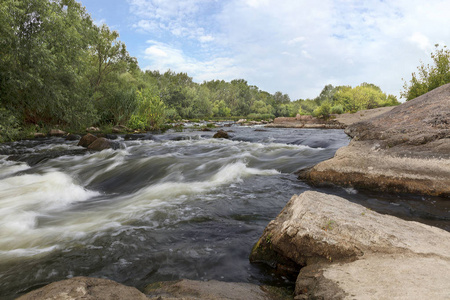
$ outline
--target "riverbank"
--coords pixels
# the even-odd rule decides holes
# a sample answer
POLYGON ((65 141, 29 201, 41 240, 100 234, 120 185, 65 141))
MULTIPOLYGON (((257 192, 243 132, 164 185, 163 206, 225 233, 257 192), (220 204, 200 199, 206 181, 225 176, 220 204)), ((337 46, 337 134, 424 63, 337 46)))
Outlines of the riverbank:
POLYGON ((364 121, 351 124, 345 131, 353 139, 348 146, 338 150, 334 158, 324 161, 313 167, 299 172, 299 178, 315 185, 328 184, 335 184, 352 187, 387 192, 401 192, 450 197, 450 83, 417 98, 400 105, 389 111, 364 121))
POLYGON ((289 118, 284 117, 280 118, 275 118, 273 123, 268 124, 264 127, 277 128, 313 128, 336 129, 344 129, 353 124, 358 122, 365 121, 369 119, 380 115, 389 111, 395 107, 384 107, 366 110, 362 110, 355 113, 348 113, 332 115, 331 119, 325 120, 320 118, 316 118, 308 115, 302 116, 298 115, 297 117, 289 118))
POLYGON ((294 195, 275 220, 271 221, 252 251, 250 259, 254 262, 266 263, 281 271, 289 270, 298 273, 295 290, 295 299, 447 299, 450 295, 450 283, 444 274, 450 274, 450 232, 415 222, 405 221, 395 217, 377 213, 363 206, 352 203, 340 197, 314 192, 305 192, 298 196, 294 195))

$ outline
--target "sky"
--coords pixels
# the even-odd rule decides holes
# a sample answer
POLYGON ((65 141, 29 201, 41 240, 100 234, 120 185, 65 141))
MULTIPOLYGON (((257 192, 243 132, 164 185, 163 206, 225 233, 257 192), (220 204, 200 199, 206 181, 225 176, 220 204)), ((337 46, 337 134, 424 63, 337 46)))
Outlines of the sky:
POLYGON ((120 34, 120 40, 126 44, 130 55, 136 57, 142 70, 151 70, 185 72, 196 81, 246 79, 248 83, 272 94, 278 91, 288 94, 292 100, 311 98, 318 96, 325 85, 349 85, 354 87, 364 82, 372 83, 378 86, 385 92, 400 97, 404 82, 411 80, 411 75, 421 63, 431 63, 430 53, 435 49, 435 44, 450 46, 450 0, 362 0, 123 0, 81 0, 97 25, 105 23, 120 34))

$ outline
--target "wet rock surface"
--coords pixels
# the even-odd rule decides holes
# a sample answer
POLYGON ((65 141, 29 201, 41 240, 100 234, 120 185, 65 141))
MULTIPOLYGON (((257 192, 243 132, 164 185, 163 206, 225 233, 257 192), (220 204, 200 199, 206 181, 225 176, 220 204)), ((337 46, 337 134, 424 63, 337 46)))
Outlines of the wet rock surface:
POLYGON ((387 112, 365 121, 352 124, 345 131, 353 140, 348 146, 338 150, 334 158, 320 163, 312 168, 299 173, 299 178, 304 179, 314 184, 332 183, 341 185, 387 192, 402 192, 424 194, 449 197, 450 193, 450 83, 417 98, 398 106, 387 112))
POLYGON ((149 285, 144 291, 150 299, 181 299, 192 300, 196 299, 225 300, 238 300, 242 299, 255 300, 269 300, 280 299, 279 297, 266 289, 257 285, 246 283, 232 283, 213 280, 209 281, 196 281, 183 279, 178 281, 170 282, 162 282, 149 285))
POLYGON ((71 279, 55 282, 27 294, 18 298, 18 300, 38 300, 49 299, 80 300, 118 299, 125 300, 141 300, 148 299, 145 295, 135 288, 123 285, 108 279, 81 277, 76 277, 71 279))
POLYGON ((214 134, 213 138, 222 138, 227 139, 229 138, 229 134, 225 131, 224 130, 220 130, 214 134))
POLYGON ((298 196, 294 196, 274 221, 270 222, 252 252, 251 260, 255 262, 264 262, 279 269, 290 265, 296 267, 299 274, 296 285, 296 299, 392 299, 393 295, 400 296, 404 299, 444 299, 450 295, 450 283, 441 275, 450 273, 450 232, 416 222, 405 221, 395 217, 377 213, 339 197, 316 192, 306 192, 298 196))

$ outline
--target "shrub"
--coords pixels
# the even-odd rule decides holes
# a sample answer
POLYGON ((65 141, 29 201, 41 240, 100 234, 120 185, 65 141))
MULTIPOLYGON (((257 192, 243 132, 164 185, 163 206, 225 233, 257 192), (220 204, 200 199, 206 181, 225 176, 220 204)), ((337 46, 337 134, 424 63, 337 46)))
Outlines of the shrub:
POLYGON ((331 113, 334 114, 342 114, 344 111, 343 107, 340 103, 339 105, 335 105, 332 107, 331 108, 331 113))
POLYGON ((330 103, 328 102, 323 102, 322 104, 313 111, 313 116, 320 118, 327 119, 330 117, 331 107, 330 103))
POLYGON ((8 110, 4 108, 0 108, 0 142, 12 141, 18 138, 18 137, 20 133, 20 125, 16 117, 8 110))

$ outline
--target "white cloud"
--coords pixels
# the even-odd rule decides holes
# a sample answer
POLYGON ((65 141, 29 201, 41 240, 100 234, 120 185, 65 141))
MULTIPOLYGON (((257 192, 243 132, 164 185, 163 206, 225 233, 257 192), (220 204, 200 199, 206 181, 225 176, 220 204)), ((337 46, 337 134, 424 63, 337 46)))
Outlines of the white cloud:
POLYGON ((214 41, 214 37, 210 35, 204 35, 199 37, 199 41, 203 43, 210 42, 214 41))
POLYGON ((103 18, 99 20, 95 20, 93 21, 94 25, 98 26, 99 27, 100 27, 104 24, 106 24, 106 20, 103 18))
POLYGON ((298 37, 296 37, 292 39, 287 42, 288 45, 294 45, 302 42, 305 41, 306 38, 302 36, 298 37))
POLYGON ((182 50, 168 44, 163 43, 150 40, 151 46, 145 49, 145 58, 147 62, 147 66, 143 69, 167 71, 169 69, 176 72, 187 72, 189 76, 192 76, 197 82, 201 82, 205 80, 218 79, 231 80, 235 78, 233 75, 237 72, 239 72, 238 67, 236 67, 233 59, 224 57, 219 57, 201 61, 186 55, 182 50))
POLYGON ((429 39, 426 36, 419 32, 415 32, 409 39, 412 43, 416 44, 421 50, 428 50, 431 46, 429 39))

